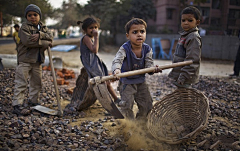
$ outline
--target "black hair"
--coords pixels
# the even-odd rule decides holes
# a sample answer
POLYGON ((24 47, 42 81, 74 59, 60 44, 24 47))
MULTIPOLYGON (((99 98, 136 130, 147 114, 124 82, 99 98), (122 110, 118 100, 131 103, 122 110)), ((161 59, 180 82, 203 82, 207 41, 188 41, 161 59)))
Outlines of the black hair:
POLYGON ((146 28, 147 28, 147 24, 143 19, 137 18, 132 18, 131 20, 126 23, 125 28, 126 33, 129 33, 129 31, 131 27, 133 24, 138 25, 144 25, 145 27, 146 28))
POLYGON ((195 19, 197 20, 201 20, 201 14, 199 10, 195 7, 194 6, 190 6, 185 8, 184 8, 181 13, 181 15, 184 14, 193 14, 195 19))
POLYGON ((16 25, 15 23, 14 28, 18 27, 19 28, 20 27, 17 23, 16 25))
POLYGON ((95 24, 96 23, 99 29, 100 25, 100 22, 99 24, 100 20, 93 17, 89 17, 87 18, 82 21, 77 21, 77 23, 79 26, 82 22, 82 29, 85 31, 88 29, 86 28, 92 24, 95 24))

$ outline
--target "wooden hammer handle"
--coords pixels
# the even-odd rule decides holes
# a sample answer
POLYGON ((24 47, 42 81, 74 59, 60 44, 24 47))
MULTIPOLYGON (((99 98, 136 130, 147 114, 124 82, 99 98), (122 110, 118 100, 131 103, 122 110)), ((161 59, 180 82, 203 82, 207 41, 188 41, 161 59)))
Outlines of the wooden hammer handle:
MULTIPOLYGON (((96 77, 92 78, 89 80, 89 84, 94 84, 98 81, 103 82, 109 80, 115 79, 117 77, 122 78, 130 76, 143 74, 152 72, 157 68, 155 67, 151 67, 149 68, 145 68, 143 69, 130 71, 117 74, 116 76, 112 75, 100 77, 96 77)), ((186 61, 182 62, 175 63, 159 66, 158 68, 163 70, 166 69, 172 68, 176 67, 189 65, 193 63, 193 61, 186 61)))

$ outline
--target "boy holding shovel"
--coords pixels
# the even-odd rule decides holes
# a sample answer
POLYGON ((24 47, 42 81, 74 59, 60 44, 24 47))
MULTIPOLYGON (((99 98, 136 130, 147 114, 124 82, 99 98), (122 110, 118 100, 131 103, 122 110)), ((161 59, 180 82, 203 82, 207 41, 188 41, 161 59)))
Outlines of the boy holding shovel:
POLYGON ((44 62, 45 58, 44 51, 50 46, 51 48, 52 44, 53 36, 45 25, 40 21, 42 14, 40 8, 33 4, 31 4, 26 7, 25 12, 25 16, 28 22, 23 23, 19 31, 19 35, 20 41, 18 48, 18 55, 17 53, 18 64, 16 68, 14 96, 12 104, 14 109, 13 112, 18 115, 27 115, 30 113, 30 109, 23 106, 25 90, 27 89, 28 83, 28 76, 29 78, 29 103, 28 101, 29 106, 34 106, 38 104, 38 99, 42 84, 42 68, 41 64, 44 62))
MULTIPOLYGON (((125 26, 126 36, 128 41, 121 46, 114 59, 112 65, 112 71, 115 76, 120 73, 146 68, 153 66, 152 51, 151 47, 144 42, 146 38, 146 31, 147 25, 145 21, 141 19, 137 18, 132 18, 125 26)), ((119 89, 121 97, 121 101, 119 102, 119 106, 125 118, 131 119, 135 119, 133 108, 134 101, 136 101, 139 110, 135 118, 142 119, 146 119, 147 114, 152 108, 152 100, 147 84, 145 80, 145 74, 140 75, 136 75, 123 78, 120 78, 119 85, 119 89)), ((157 66, 153 73, 161 72, 161 68, 160 70, 157 66)))

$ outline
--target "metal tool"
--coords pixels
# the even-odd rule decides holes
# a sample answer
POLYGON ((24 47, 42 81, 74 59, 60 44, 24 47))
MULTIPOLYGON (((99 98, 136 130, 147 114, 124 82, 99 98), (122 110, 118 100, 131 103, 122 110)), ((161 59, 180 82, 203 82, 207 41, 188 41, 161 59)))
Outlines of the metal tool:
POLYGON ((58 111, 50 109, 46 107, 39 105, 32 107, 31 108, 35 109, 41 112, 52 115, 57 115, 62 116, 63 114, 62 107, 61 109, 61 104, 60 100, 59 93, 57 85, 56 77, 54 68, 52 58, 52 56, 51 51, 49 46, 48 48, 48 54, 51 68, 53 79, 53 81, 55 89, 56 96, 58 107, 58 111))
POLYGON ((39 111, 47 114, 54 115, 58 115, 58 111, 51 109, 41 105, 37 105, 32 107, 31 108, 39 111))

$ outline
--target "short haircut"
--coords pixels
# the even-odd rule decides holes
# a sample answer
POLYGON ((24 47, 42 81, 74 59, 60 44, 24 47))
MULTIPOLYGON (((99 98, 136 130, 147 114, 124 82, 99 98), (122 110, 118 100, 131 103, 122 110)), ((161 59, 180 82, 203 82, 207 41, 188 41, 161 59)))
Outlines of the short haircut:
POLYGON ((19 29, 19 25, 17 23, 16 25, 15 23, 14 28, 18 27, 19 29))
POLYGON ((197 8, 193 6, 189 6, 189 7, 184 8, 181 13, 181 15, 184 14, 193 14, 195 19, 197 20, 201 20, 201 16, 200 12, 197 8))
POLYGON ((89 17, 87 18, 82 21, 78 21, 77 23, 79 26, 82 22, 82 28, 85 32, 86 31, 88 27, 92 24, 95 24, 96 23, 99 29, 100 25, 100 22, 99 24, 100 20, 93 17, 89 17))
POLYGON ((147 26, 147 24, 143 19, 137 18, 132 18, 131 20, 126 23, 125 28, 126 33, 129 33, 129 31, 131 27, 131 26, 135 24, 136 25, 144 25, 146 30, 147 26))

